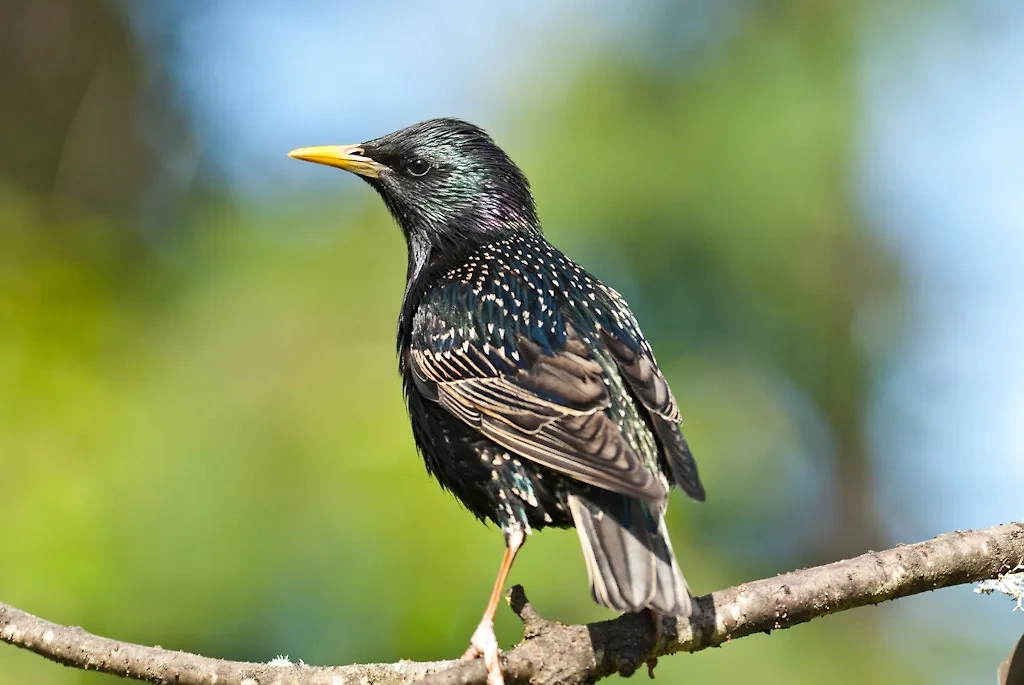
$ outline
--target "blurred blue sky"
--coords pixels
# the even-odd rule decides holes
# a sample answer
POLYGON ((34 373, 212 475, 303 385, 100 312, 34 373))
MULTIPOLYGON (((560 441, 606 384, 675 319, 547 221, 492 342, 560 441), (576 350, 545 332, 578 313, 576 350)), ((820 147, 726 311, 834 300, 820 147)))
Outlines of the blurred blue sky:
MULTIPOLYGON (((287 191, 337 185, 338 178, 289 164, 283 153, 300 145, 358 142, 418 120, 445 114, 486 120, 500 129, 507 83, 525 83, 524 75, 543 66, 544 45, 560 14, 578 12, 582 3, 554 4, 535 2, 523 10, 493 6, 484 13, 472 11, 473 4, 463 0, 426 4, 404 4, 401 21, 394 21, 394 7, 373 3, 340 3, 329 0, 307 0, 297 3, 264 3, 256 9, 241 0, 197 5, 168 2, 131 4, 137 28, 149 46, 156 45, 199 137, 206 160, 239 191, 254 195, 272 188, 287 191)), ((574 39, 584 44, 591 38, 585 31, 573 31, 574 39)))
POLYGON ((857 171, 862 211, 901 257, 912 303, 912 326, 909 344, 881 385, 875 413, 881 474, 896 469, 881 481, 894 531, 899 538, 919 537, 937 530, 985 526, 998 521, 1023 518, 1024 448, 1024 256, 1024 4, 999 0, 949 4, 944 11, 926 15, 888 10, 863 31, 861 163, 857 171))
POLYGON ((508 120, 504 112, 521 112, 524 106, 545 106, 531 97, 530 82, 542 81, 548 89, 572 78, 575 68, 595 48, 615 45, 627 59, 656 59, 666 53, 699 55, 711 51, 742 21, 744 1, 727 0, 714 4, 691 0, 676 3, 654 0, 672 8, 669 23, 624 3, 605 2, 599 13, 585 0, 550 3, 539 0, 482 8, 469 0, 393 4, 347 3, 319 0, 253 5, 243 0, 198 4, 166 1, 126 4, 141 41, 161 60, 201 142, 203 161, 242 194, 315 190, 337 184, 337 177, 289 163, 282 153, 301 145, 358 142, 433 116, 455 116, 481 122, 498 135, 508 120))
MULTIPOLYGON (((863 115, 856 174, 861 211, 902 260, 912 319, 906 345, 879 384, 872 413, 880 490, 888 524, 895 539, 913 540, 945 530, 979 527, 1024 517, 1024 363, 1019 352, 1024 348, 1024 177, 1024 4, 999 0, 948 3, 942 11, 925 15, 884 8, 862 31, 861 106, 863 115)), ((975 649, 1009 649, 1009 639, 992 645, 992 635, 1015 635, 1021 622, 995 602, 981 602, 960 591, 943 595, 942 601, 904 606, 904 620, 891 628, 889 637, 898 642, 913 641, 925 629, 956 615, 963 624, 988 627, 965 632, 975 649)), ((976 666, 961 662, 950 664, 946 682, 976 682, 976 666)))

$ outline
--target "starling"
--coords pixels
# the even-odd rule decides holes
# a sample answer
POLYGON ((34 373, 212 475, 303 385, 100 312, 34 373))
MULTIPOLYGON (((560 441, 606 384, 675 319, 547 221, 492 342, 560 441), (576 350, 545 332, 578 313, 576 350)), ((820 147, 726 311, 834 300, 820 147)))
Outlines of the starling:
POLYGON ((544 237, 526 176, 482 129, 461 120, 445 118, 426 121, 358 145, 300 148, 289 156, 340 168, 359 175, 378 192, 404 233, 408 250, 407 281, 398 322, 399 366, 415 441, 429 472, 480 520, 493 522, 503 531, 507 547, 488 604, 464 658, 484 655, 491 685, 503 682, 492 621, 510 568, 528 533, 550 526, 577 529, 595 601, 624 613, 648 609, 660 615, 685 616, 691 612, 691 596, 675 559, 664 522, 669 487, 676 485, 697 501, 705 498, 696 465, 681 432, 679 410, 649 345, 624 299, 558 250, 544 237))

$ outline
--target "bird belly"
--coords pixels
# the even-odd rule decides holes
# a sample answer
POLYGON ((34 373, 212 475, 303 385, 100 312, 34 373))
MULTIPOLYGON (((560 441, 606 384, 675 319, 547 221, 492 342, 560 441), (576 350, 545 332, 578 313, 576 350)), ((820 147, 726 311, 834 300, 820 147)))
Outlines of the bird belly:
POLYGON ((506 532, 518 527, 528 532, 550 526, 563 528, 572 526, 572 517, 567 503, 567 499, 572 482, 561 474, 517 455, 489 440, 481 439, 476 442, 474 449, 482 465, 489 470, 487 481, 483 486, 494 514, 490 518, 506 532))
POLYGON ((569 490, 576 484, 561 474, 517 455, 484 437, 437 405, 414 391, 408 398, 415 440, 429 473, 479 519, 493 522, 507 532, 516 527, 529 531, 549 527, 572 527, 572 519, 567 502, 569 490))

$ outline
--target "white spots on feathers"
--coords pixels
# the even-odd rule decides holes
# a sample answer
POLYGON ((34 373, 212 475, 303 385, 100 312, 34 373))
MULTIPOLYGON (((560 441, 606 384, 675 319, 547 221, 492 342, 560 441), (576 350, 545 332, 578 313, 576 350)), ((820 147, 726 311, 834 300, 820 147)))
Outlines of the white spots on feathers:
MULTIPOLYGON (((501 375, 524 365, 526 355, 519 351, 518 336, 530 337, 543 346, 560 343, 570 322, 586 346, 598 352, 602 347, 599 330, 633 339, 632 345, 646 355, 652 354, 623 298, 616 292, 589 276, 582 268, 553 248, 538 233, 510 236, 483 247, 466 257, 464 264, 446 271, 444 280, 431 288, 417 312, 414 327, 414 354, 432 368, 430 375, 453 380, 475 376, 501 375)), ((646 456, 657 453, 657 445, 641 417, 643 409, 632 402, 619 373, 601 373, 601 380, 610 396, 624 398, 608 409, 632 449, 646 456)), ((502 474, 519 468, 500 459, 494 466, 502 489, 515 500, 529 501, 529 493, 526 486, 502 474)), ((490 468, 483 470, 483 479, 488 477, 490 468)), ((538 475, 530 471, 535 484, 538 475)), ((601 364, 615 363, 606 358, 601 364)))

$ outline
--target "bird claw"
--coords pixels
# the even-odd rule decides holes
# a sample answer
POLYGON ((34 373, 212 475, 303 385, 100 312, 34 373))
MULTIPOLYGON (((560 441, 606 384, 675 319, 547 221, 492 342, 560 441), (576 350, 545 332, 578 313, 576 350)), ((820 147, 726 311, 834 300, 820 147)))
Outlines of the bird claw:
POLYGON ((488 671, 487 685, 505 685, 501 669, 498 645, 494 631, 493 622, 485 621, 480 623, 470 639, 470 646, 462 656, 461 660, 470 660, 482 655, 488 671))

